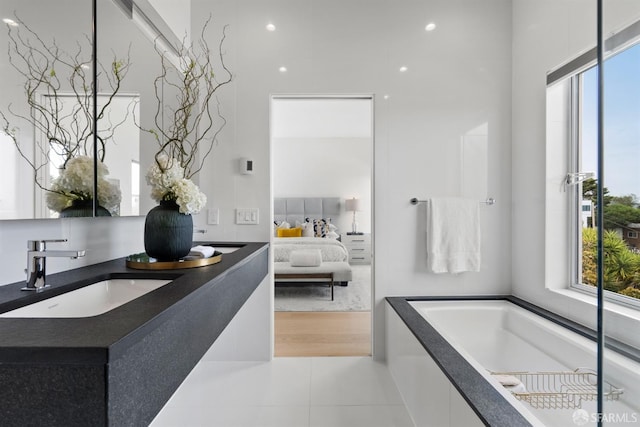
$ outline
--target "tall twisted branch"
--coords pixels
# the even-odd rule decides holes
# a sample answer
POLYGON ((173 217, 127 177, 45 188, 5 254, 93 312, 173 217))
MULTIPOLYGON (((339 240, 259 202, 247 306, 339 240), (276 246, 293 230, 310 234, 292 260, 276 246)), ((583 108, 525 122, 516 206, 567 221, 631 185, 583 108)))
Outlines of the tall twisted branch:
POLYGON ((208 18, 203 27, 198 42, 187 45, 185 39, 178 52, 181 70, 177 70, 170 64, 166 55, 156 42, 155 47, 161 59, 161 71, 154 82, 157 105, 153 128, 144 128, 139 125, 140 129, 153 135, 159 146, 155 159, 161 171, 164 166, 158 160, 163 153, 177 160, 185 171, 185 178, 189 179, 201 170, 207 157, 211 152, 219 134, 227 122, 221 114, 216 92, 223 86, 232 81, 232 74, 225 63, 223 47, 228 26, 223 27, 221 39, 218 46, 217 54, 220 64, 222 76, 218 79, 212 59, 212 52, 205 38, 205 33, 212 18, 208 18), (167 103, 163 94, 172 91, 176 91, 175 104, 167 103), (164 126, 165 118, 169 124, 164 126))

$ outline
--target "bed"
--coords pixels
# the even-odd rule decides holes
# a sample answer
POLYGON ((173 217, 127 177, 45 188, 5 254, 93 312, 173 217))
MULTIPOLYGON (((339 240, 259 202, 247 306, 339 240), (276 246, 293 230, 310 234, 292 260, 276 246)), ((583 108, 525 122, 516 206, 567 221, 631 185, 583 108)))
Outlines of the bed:
MULTIPOLYGON (((274 271, 276 283, 288 282, 293 283, 310 283, 324 282, 330 285, 333 300, 333 284, 347 285, 352 279, 352 269, 348 262, 348 252, 345 246, 337 239, 328 237, 316 237, 314 229, 314 237, 273 237, 274 271), (292 263, 292 256, 299 256, 304 252, 317 254, 321 259, 315 263, 292 263)), ((340 203, 341 199, 337 198, 274 198, 274 226, 277 227, 285 222, 293 228, 304 223, 313 223, 321 220, 338 219, 341 209, 340 203)))

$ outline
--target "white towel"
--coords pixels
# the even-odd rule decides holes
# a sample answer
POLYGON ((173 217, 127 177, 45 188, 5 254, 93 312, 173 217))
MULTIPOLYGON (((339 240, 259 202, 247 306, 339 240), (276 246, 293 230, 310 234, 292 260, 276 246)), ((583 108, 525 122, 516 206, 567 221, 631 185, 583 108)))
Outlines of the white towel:
POLYGON ((468 271, 480 271, 480 235, 479 204, 478 200, 458 198, 432 198, 427 205, 427 262, 429 270, 434 273, 458 273, 468 271))
POLYGON ((321 265, 322 261, 322 255, 320 249, 307 249, 305 250, 296 250, 292 251, 289 258, 290 264, 293 267, 316 267, 321 265))
POLYGON ((191 249, 188 255, 189 257, 200 258, 208 258, 213 256, 215 252, 215 248, 211 246, 198 245, 196 246, 191 248, 191 249))

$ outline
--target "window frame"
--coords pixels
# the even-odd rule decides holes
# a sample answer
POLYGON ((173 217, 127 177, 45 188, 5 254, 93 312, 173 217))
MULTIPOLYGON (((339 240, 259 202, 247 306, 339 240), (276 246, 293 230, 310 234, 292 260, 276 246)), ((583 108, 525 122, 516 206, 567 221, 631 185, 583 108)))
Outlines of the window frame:
MULTIPOLYGON (((582 112, 583 74, 597 66, 596 62, 583 60, 576 60, 572 61, 580 66, 568 75, 569 85, 569 101, 568 105, 569 111, 568 154, 568 178, 588 171, 581 170, 581 150, 582 142, 581 126, 582 112)), ((582 182, 579 178, 572 186, 567 179, 567 194, 570 208, 569 221, 569 226, 571 243, 570 248, 569 289, 576 290, 593 296, 597 296, 597 287, 583 284, 581 280, 582 273, 582 182)), ((627 31, 626 35, 634 35, 630 40, 617 40, 618 44, 608 52, 607 59, 624 51, 640 43, 640 20, 629 27, 632 31, 627 31)), ((635 298, 604 289, 604 296, 605 301, 626 306, 640 311, 640 299, 635 298)), ((557 81, 557 78, 550 83, 548 78, 548 86, 557 81)), ((588 57, 590 51, 583 55, 588 57)), ((624 33, 627 29, 618 34, 624 33)))

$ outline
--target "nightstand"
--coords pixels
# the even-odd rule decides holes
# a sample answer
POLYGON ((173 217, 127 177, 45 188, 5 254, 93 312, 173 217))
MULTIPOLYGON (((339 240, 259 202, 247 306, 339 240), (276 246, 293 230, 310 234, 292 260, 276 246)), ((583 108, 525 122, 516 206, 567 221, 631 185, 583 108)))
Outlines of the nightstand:
POLYGON ((371 264, 371 235, 368 233, 356 235, 341 234, 341 240, 348 250, 349 256, 348 264, 371 264))

